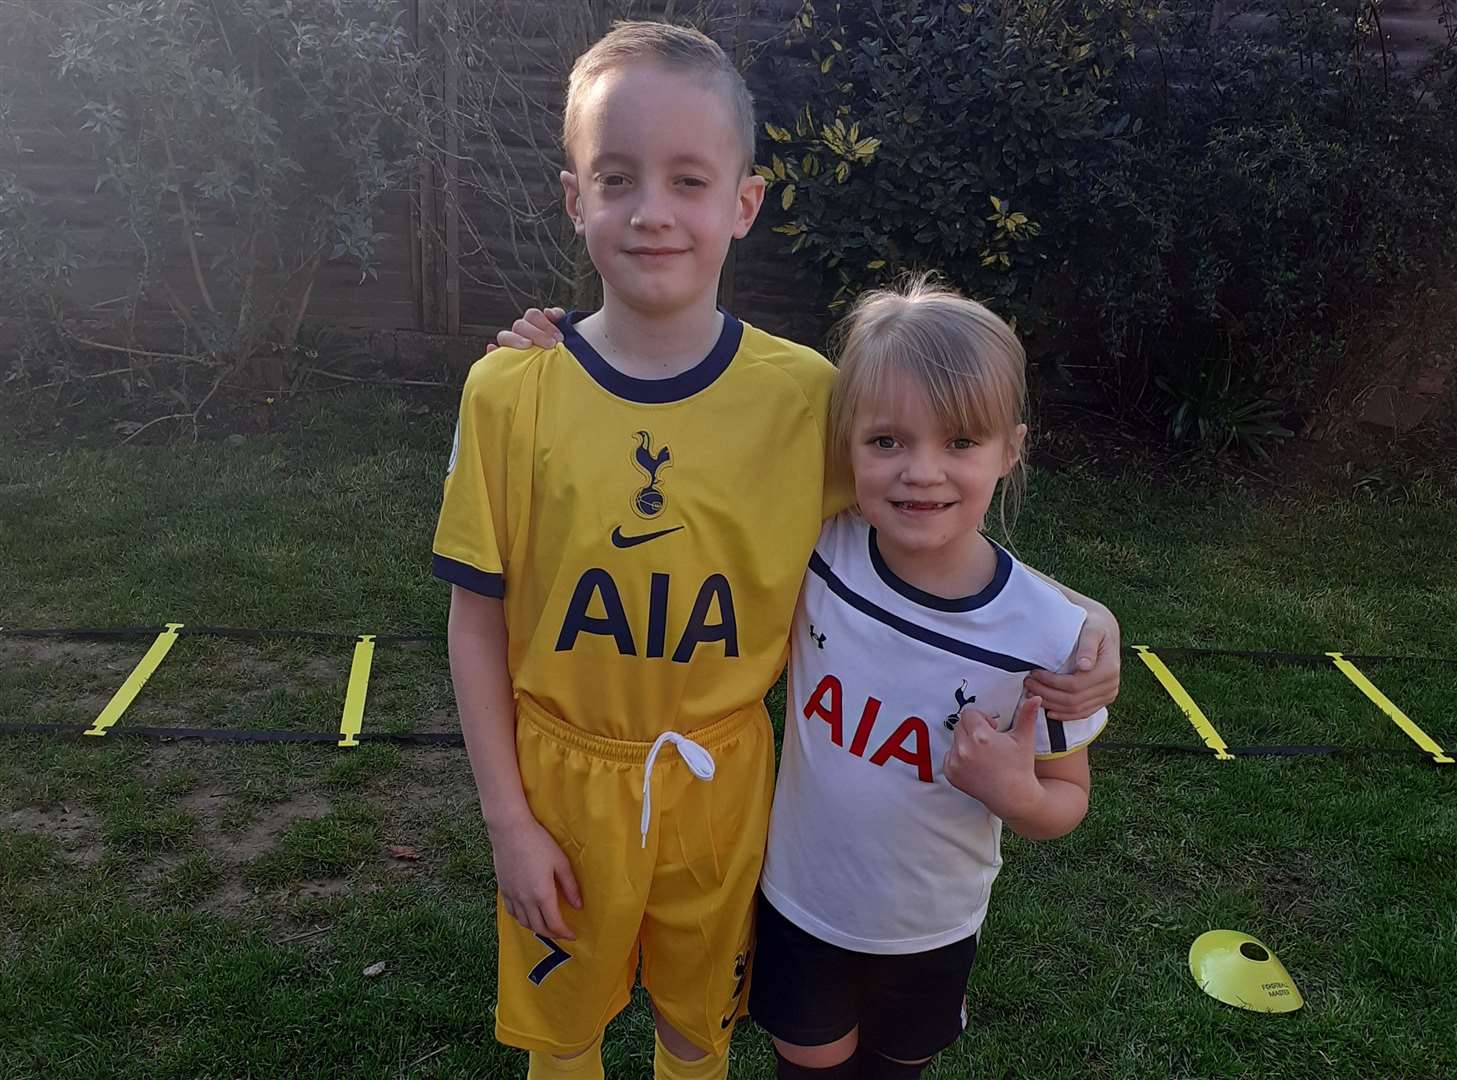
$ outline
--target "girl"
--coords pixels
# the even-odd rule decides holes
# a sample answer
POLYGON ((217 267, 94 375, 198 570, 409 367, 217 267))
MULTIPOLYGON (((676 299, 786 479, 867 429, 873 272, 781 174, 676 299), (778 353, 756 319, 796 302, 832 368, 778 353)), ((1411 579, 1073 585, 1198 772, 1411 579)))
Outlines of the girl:
POLYGON ((1000 857, 1002 823, 1029 840, 1068 833, 1086 815, 1090 778, 1086 748, 1106 722, 1106 710, 1074 722, 1049 721, 1022 685, 1032 669, 1069 670, 1085 612, 979 531, 996 494, 1005 532, 1006 487, 1020 490, 1024 437, 1024 352, 1008 326, 982 306, 922 278, 863 296, 844 323, 840 374, 831 404, 830 445, 853 469, 857 506, 824 524, 802 591, 793 631, 786 730, 762 884, 749 1011, 773 1035, 781 1079, 914 1078, 965 1026, 963 995, 1000 857))

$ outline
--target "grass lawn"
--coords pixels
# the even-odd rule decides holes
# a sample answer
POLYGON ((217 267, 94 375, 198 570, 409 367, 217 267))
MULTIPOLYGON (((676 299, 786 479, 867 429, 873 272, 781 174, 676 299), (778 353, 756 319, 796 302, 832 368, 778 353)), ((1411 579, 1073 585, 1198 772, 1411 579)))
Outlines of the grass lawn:
MULTIPOLYGON (((493 1044, 494 942, 491 862, 463 750, 406 746, 232 745, 0 735, 0 1078, 523 1076, 525 1056, 493 1044)), ((1093 811, 1071 838, 1038 846, 1011 839, 970 989, 970 1033, 930 1071, 936 1077, 1444 1077, 1457 1072, 1457 767, 1435 768, 1337 672, 1224 659, 1170 663, 1229 744, 1339 744, 1394 752, 1226 761, 1125 750, 1095 750, 1093 811), (1246 1014, 1201 995, 1186 969, 1191 939, 1217 926, 1248 930, 1275 948, 1306 997, 1306 1008, 1287 1017, 1246 1014)), ((425 411, 385 392, 359 391, 295 407, 289 434, 180 448, 37 445, 0 432, 0 626, 287 626, 354 634, 443 629, 448 589, 428 577, 428 548, 450 436, 451 407, 425 411)), ((1122 617, 1127 643, 1365 654, 1457 656, 1457 501, 1430 490, 1411 501, 1179 490, 1071 469, 1036 474, 1015 539, 1026 561, 1108 602, 1122 617)), ((183 638, 120 724, 325 730, 337 727, 350 663, 350 643, 183 638)), ((0 639, 0 722, 88 723, 145 650, 145 644, 0 639)), ((453 730, 454 714, 443 645, 379 647, 365 730, 453 730)), ((1449 751, 1457 744, 1457 668, 1392 662, 1365 672, 1449 751)), ((1193 731, 1141 664, 1129 660, 1110 740, 1198 745, 1193 731)), ((608 1031, 608 1076, 650 1076, 651 1020, 641 997, 608 1031)), ((766 1038, 749 1024, 736 1037, 733 1077, 773 1076, 766 1038)))

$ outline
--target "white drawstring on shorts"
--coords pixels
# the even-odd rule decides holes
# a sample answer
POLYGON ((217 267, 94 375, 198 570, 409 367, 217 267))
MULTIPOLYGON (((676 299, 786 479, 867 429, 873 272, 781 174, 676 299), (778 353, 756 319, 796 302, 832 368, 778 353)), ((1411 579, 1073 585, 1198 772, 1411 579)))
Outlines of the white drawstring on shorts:
POLYGON ((664 743, 672 743, 695 777, 701 780, 712 780, 715 774, 715 763, 711 754, 698 743, 674 731, 669 731, 661 734, 654 742, 646 759, 643 787, 641 825, 642 845, 645 849, 651 814, 651 778, 656 758, 664 743))

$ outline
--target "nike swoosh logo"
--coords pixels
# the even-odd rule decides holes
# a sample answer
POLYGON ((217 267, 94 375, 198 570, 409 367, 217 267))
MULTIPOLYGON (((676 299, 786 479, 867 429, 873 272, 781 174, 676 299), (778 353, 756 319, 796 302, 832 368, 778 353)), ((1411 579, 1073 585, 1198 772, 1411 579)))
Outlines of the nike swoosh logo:
POLYGON ((630 548, 681 530, 685 526, 679 526, 639 535, 629 536, 623 534, 619 526, 614 528, 611 537, 611 541, 614 546, 621 549, 630 548))

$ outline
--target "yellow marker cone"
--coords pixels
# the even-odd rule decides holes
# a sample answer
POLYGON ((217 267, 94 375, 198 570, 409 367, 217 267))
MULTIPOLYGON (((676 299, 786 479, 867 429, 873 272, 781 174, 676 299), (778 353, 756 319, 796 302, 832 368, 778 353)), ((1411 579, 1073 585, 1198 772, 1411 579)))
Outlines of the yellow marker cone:
POLYGON ((1327 656, 1331 658, 1335 666, 1395 723, 1411 739, 1438 764, 1452 764, 1455 760, 1446 754, 1441 746, 1392 702, 1357 668, 1339 652, 1327 652, 1327 656))
POLYGON ((1303 998, 1285 968, 1266 945, 1250 935, 1230 930, 1213 930, 1200 935, 1192 944, 1189 955, 1190 970, 1196 982, 1204 992, 1224 1003, 1256 1012, 1284 1013, 1297 1010, 1303 1006, 1303 998))
POLYGON ((166 656, 177 639, 177 631, 185 624, 166 624, 166 628, 155 640, 147 652, 93 723, 83 734, 89 736, 105 736, 108 729, 120 719, 155 670, 166 656))
POLYGON ((357 737, 361 730, 374 649, 374 635, 360 635, 356 644, 340 727, 340 737, 337 746, 350 747, 359 745, 357 737))
POLYGON ((1145 645, 1131 646, 1186 716, 1206 745, 1214 750, 1217 760, 1234 760, 1234 755, 1229 752, 1224 741, 1212 724, 1178 680, 1157 655, 1145 645))

